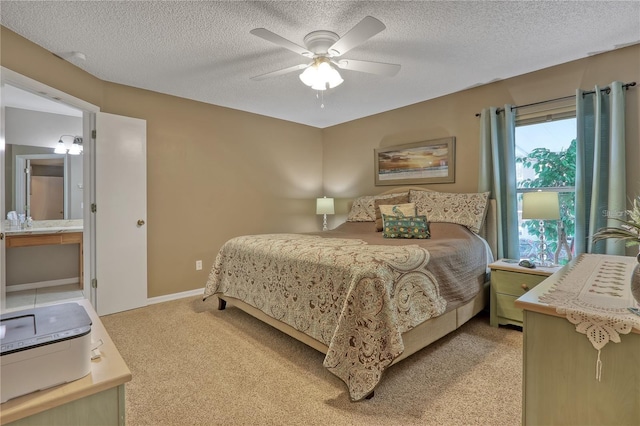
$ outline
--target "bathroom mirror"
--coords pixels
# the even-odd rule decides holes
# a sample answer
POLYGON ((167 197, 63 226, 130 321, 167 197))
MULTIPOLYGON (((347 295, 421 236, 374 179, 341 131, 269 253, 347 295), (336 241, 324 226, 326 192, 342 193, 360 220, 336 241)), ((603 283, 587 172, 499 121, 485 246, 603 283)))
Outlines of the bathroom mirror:
POLYGON ((30 212, 34 220, 83 219, 83 194, 82 190, 83 174, 83 155, 72 155, 68 153, 75 138, 62 135, 82 135, 82 116, 41 108, 38 97, 5 84, 2 96, 15 92, 14 98, 22 99, 29 95, 33 98, 31 103, 9 102, 5 109, 5 206, 4 219, 8 211, 15 211, 20 214, 24 214, 26 205, 35 202, 36 212, 32 207, 30 212), (55 154, 54 151, 62 139, 66 154, 55 154), (24 172, 30 169, 30 174, 24 172))
POLYGON ((83 219, 82 208, 82 155, 54 154, 52 148, 23 145, 7 144, 5 152, 5 204, 7 212, 14 210, 20 214, 24 213, 28 205, 30 214, 34 220, 83 219))

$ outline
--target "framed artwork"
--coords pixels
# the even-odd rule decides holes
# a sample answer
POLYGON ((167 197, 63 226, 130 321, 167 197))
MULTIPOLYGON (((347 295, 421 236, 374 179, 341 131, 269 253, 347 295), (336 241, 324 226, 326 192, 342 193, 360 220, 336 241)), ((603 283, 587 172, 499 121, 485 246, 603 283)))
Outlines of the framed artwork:
POLYGON ((455 137, 449 137, 440 139, 425 141, 375 149, 375 185, 393 185, 416 184, 447 183, 455 183, 455 137))

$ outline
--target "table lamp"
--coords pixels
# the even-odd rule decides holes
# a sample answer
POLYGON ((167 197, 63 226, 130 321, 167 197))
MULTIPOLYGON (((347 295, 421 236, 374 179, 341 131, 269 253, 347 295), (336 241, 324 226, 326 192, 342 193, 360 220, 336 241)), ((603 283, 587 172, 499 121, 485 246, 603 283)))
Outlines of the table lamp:
POLYGON ((327 224, 327 214, 335 214, 334 207, 334 198, 329 198, 325 197, 317 199, 316 208, 316 214, 323 214, 323 231, 326 231, 328 229, 327 224))
POLYGON ((541 266, 554 266, 546 260, 545 220, 556 220, 560 219, 559 199, 557 192, 546 192, 538 191, 536 192, 528 192, 523 194, 522 219, 530 219, 539 220, 540 243, 539 254, 539 260, 537 263, 541 266))

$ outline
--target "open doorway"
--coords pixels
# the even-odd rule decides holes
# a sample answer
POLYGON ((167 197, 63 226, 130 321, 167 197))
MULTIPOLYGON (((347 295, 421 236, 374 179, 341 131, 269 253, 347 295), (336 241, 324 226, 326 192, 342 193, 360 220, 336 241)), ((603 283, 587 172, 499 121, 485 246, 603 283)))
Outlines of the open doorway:
POLYGON ((83 129, 83 111, 64 103, 55 101, 4 82, 2 89, 4 148, 4 188, 3 210, 5 243, 3 277, 3 311, 16 310, 89 297, 84 278, 85 265, 84 248, 83 192, 84 182, 82 153, 71 155, 68 148, 57 154, 64 142, 82 141, 83 129), (62 141, 62 135, 78 135, 70 140, 62 141))
MULTIPOLYGON (((0 87, 4 95, 4 87, 9 85, 26 91, 62 105, 70 106, 82 112, 82 127, 75 132, 53 132, 67 158, 81 158, 82 178, 70 179, 70 189, 81 191, 80 203, 81 219, 65 218, 64 221, 81 221, 79 228, 82 232, 72 238, 67 232, 65 240, 69 247, 72 243, 79 245, 80 269, 78 275, 82 281, 83 297, 88 298, 100 316, 145 306, 147 302, 146 151, 146 120, 99 112, 100 108, 49 86, 0 66, 2 81, 0 87), (80 147, 81 155, 75 155, 80 147)), ((0 310, 5 310, 6 290, 5 274, 6 270, 5 253, 10 249, 5 237, 7 220, 0 220, 0 310)), ((2 120, 0 127, 0 186, 6 187, 4 170, 6 153, 5 146, 6 109, 4 101, 0 106, 2 120)), ((0 212, 6 213, 5 205, 11 205, 4 197, 0 197, 0 212)), ((46 133, 51 151, 51 128, 46 133)))

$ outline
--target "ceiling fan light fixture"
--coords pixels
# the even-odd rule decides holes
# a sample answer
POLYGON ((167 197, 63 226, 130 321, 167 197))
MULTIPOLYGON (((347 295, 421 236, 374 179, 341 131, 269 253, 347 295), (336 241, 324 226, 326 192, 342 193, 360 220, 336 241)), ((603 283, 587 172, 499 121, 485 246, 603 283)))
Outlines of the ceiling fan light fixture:
POLYGON ((300 80, 307 86, 315 90, 322 91, 339 86, 343 81, 338 69, 361 72, 391 77, 396 75, 400 69, 400 65, 377 62, 357 60, 330 60, 339 57, 368 40, 385 29, 385 25, 380 20, 367 15, 342 37, 332 31, 324 30, 318 30, 308 33, 304 38, 304 47, 289 40, 264 28, 257 28, 250 31, 250 33, 267 41, 289 50, 306 58, 313 58, 313 63, 303 63, 256 76, 250 79, 255 80, 262 80, 283 75, 301 70, 305 70, 299 75, 300 80))
POLYGON ((339 73, 335 68, 331 67, 330 68, 330 69, 328 77, 328 83, 330 88, 333 88, 339 85, 344 81, 339 73))
POLYGON ((318 71, 315 65, 316 64, 313 64, 305 69, 300 75, 299 77, 302 82, 306 85, 308 86, 312 86, 316 80, 318 71))
POLYGON ((336 69, 332 67, 326 58, 317 58, 315 62, 304 70, 299 76, 301 81, 308 86, 315 90, 326 90, 328 85, 330 89, 339 85, 344 81, 336 69))

